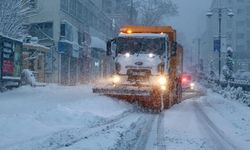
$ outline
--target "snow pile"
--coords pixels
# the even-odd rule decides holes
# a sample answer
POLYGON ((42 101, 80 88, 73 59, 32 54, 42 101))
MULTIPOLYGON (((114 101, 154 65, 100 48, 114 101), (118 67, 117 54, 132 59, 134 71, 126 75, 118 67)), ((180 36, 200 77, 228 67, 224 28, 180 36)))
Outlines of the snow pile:
POLYGON ((44 137, 49 136, 61 131, 81 128, 84 131, 91 127, 99 124, 110 118, 112 118, 132 108, 132 105, 106 97, 93 94, 90 86, 80 86, 68 87, 53 85, 49 85, 45 87, 33 88, 29 86, 24 86, 14 90, 3 93, 0 93, 0 149, 6 149, 26 143, 35 139, 39 139, 44 137))
POLYGON ((220 86, 213 82, 203 82, 203 86, 204 85, 209 88, 213 90, 213 92, 219 93, 219 94, 223 95, 223 97, 227 99, 236 100, 248 106, 249 108, 250 106, 250 92, 245 91, 240 87, 237 88, 228 86, 225 88, 224 89, 220 86))
POLYGON ((242 103, 243 103, 249 106, 250 108, 250 93, 245 91, 243 91, 241 87, 236 88, 228 86, 228 87, 225 88, 220 91, 219 92, 225 97, 223 98, 227 98, 239 101, 242 103))

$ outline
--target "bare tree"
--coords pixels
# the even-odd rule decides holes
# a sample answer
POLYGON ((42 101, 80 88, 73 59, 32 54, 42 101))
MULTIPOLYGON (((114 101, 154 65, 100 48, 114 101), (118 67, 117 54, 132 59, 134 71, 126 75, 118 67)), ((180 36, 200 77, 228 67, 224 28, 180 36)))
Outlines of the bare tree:
POLYGON ((23 32, 24 34, 24 27, 25 21, 28 16, 32 14, 32 10, 33 10, 30 6, 30 0, 1 0, 0 3, 0 33, 7 36, 16 38, 22 36, 23 32))
POLYGON ((134 6, 138 14, 137 19, 137 24, 148 25, 155 25, 159 24, 162 18, 165 17, 174 16, 178 14, 178 9, 176 4, 171 1, 173 0, 135 0, 134 2, 134 6))

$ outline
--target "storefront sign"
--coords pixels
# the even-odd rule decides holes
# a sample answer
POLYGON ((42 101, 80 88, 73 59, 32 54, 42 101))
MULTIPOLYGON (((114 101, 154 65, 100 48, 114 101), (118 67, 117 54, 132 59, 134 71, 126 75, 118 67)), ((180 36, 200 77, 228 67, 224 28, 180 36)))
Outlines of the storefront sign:
POLYGON ((3 42, 2 57, 2 76, 13 76, 14 74, 14 55, 13 42, 9 41, 5 41, 3 42))
POLYGON ((61 41, 59 41, 58 44, 58 51, 61 53, 66 54, 70 54, 70 52, 72 49, 72 44, 67 42, 61 41))

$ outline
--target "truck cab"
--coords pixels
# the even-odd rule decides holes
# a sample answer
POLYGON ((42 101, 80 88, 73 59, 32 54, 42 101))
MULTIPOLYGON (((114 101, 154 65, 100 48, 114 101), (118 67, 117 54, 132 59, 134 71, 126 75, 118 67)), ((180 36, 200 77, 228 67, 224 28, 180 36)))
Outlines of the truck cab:
POLYGON ((120 34, 115 38, 107 42, 107 56, 113 56, 115 61, 113 76, 106 80, 102 83, 93 88, 93 92, 96 93, 103 94, 131 102, 139 102, 143 107, 160 111, 173 105, 179 101, 181 92, 178 68, 182 65, 181 57, 183 52, 181 47, 176 43, 176 31, 170 26, 125 26, 120 29, 120 34))
MULTIPOLYGON (((118 37, 112 40, 111 47, 107 49, 109 52, 113 50, 115 53, 115 72, 113 80, 113 85, 117 86, 125 84, 125 85, 140 86, 145 86, 154 85, 156 80, 163 77, 166 73, 168 65, 167 63, 168 57, 168 36, 163 33, 134 33, 136 34, 130 33, 120 33, 118 37)), ((165 78, 160 80, 166 80, 165 78)))

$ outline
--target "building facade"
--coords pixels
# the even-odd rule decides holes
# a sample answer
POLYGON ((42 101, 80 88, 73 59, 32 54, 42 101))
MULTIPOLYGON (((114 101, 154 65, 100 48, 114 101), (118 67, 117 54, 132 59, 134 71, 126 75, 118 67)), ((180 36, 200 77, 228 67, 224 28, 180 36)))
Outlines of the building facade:
POLYGON ((85 82, 91 79, 91 69, 93 69, 94 63, 91 53, 93 49, 91 45, 93 37, 104 42, 114 36, 114 30, 112 24, 112 19, 107 16, 101 9, 101 3, 89 0, 33 0, 33 8, 37 10, 35 14, 28 19, 29 33, 31 35, 39 38, 39 43, 49 47, 51 49, 46 58, 46 76, 47 82, 56 82, 68 85, 74 85, 77 81, 85 82))
MULTIPOLYGON (((102 1, 102 10, 111 18, 112 18, 115 23, 117 32, 121 26, 125 25, 132 24, 135 22, 137 15, 137 13, 135 9, 133 3, 135 2, 132 0, 101 0, 102 1)), ((99 0, 97 0, 97 1, 101 1, 99 0)))
MULTIPOLYGON (((246 0, 213 0, 211 5, 211 9, 223 8, 227 8, 232 10, 234 14, 232 18, 228 16, 228 12, 224 9, 222 16, 222 35, 221 44, 222 64, 221 68, 225 65, 226 50, 229 46, 234 50, 233 54, 234 62, 234 71, 243 70, 250 71, 250 52, 249 54, 250 48, 250 1, 246 0)), ((214 40, 218 39, 219 27, 218 17, 218 13, 213 13, 212 17, 207 19, 207 28, 201 37, 201 58, 204 62, 205 67, 205 71, 209 72, 213 67, 217 74, 218 70, 218 62, 219 58, 218 55, 218 51, 214 51, 214 40)))

